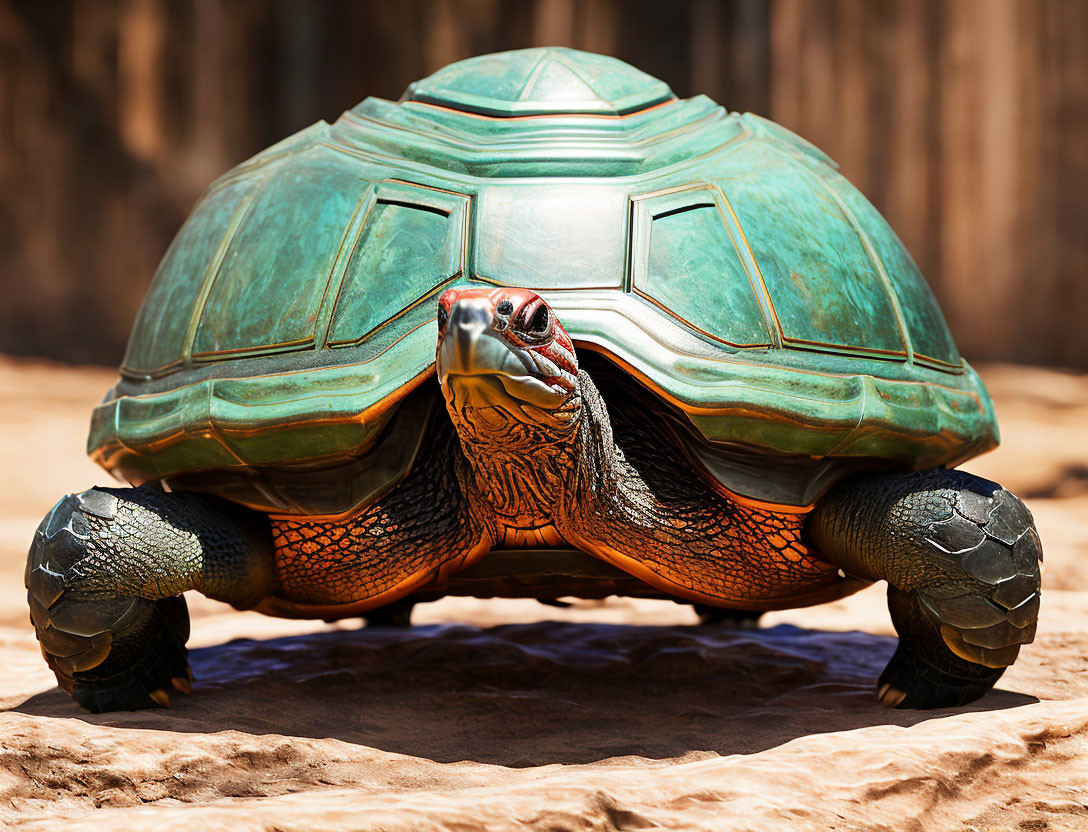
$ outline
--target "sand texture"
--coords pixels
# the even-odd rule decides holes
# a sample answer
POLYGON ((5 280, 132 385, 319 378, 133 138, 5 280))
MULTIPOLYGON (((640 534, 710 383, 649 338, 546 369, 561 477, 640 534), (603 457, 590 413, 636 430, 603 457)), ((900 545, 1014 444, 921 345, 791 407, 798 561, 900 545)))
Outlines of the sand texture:
POLYGON ((766 615, 759 631, 697 626, 690 607, 665 602, 612 599, 559 609, 528 601, 450 599, 419 607, 411 630, 365 629, 358 622, 324 623, 274 620, 192 596, 194 695, 165 710, 91 716, 55 687, 27 621, 22 572, 28 542, 41 517, 61 494, 108 481, 81 453, 89 409, 114 379, 110 372, 1 360, 0 382, 0 662, 0 827, 38 830, 459 830, 524 828, 533 830, 690 829, 737 830, 1088 830, 1088 376, 1001 366, 983 368, 1002 422, 1003 448, 966 466, 1021 493, 1036 515, 1047 557, 1040 636, 990 694, 970 707, 932 712, 888 711, 873 702, 872 685, 896 645, 879 586, 829 606, 766 615))

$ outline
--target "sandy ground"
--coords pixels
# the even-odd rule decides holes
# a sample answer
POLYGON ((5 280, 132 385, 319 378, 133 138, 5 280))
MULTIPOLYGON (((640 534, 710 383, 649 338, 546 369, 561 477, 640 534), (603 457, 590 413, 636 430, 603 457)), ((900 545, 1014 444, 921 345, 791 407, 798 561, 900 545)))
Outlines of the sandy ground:
POLYGON ((1046 551, 1045 595, 1039 637, 992 693, 971 707, 937 712, 892 712, 873 704, 871 686, 896 644, 878 586, 837 604, 769 615, 758 632, 697 627, 690 608, 665 602, 612 600, 559 610, 529 601, 444 600, 418 608, 411 631, 363 630, 356 624, 279 621, 190 597, 195 695, 169 710, 89 716, 54 686, 27 621, 22 575, 26 546, 40 518, 61 494, 108 481, 81 451, 90 407, 113 381, 112 372, 0 360, 0 705, 0 825, 19 829, 450 830, 525 828, 536 830, 663 829, 768 830, 1088 830, 1088 509, 1088 377, 1041 370, 991 366, 983 372, 998 404, 1005 445, 966 467, 1019 491, 1035 513, 1046 551))

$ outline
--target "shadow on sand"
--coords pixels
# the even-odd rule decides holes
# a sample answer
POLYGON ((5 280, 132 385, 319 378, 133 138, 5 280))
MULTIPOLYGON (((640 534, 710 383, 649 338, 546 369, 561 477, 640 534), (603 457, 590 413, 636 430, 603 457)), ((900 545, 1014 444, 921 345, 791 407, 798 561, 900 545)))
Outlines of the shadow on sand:
POLYGON ((510 766, 583 763, 627 755, 664 759, 694 753, 748 754, 775 747, 801 736, 879 725, 907 726, 965 711, 1006 709, 1038 701, 1033 697, 998 689, 970 706, 952 711, 897 711, 878 706, 871 695, 874 682, 893 651, 896 639, 862 633, 805 630, 786 625, 755 631, 717 627, 645 626, 537 622, 484 628, 456 625, 326 632, 265 640, 244 639, 190 652, 197 683, 192 698, 176 696, 173 709, 93 715, 82 710, 58 688, 32 697, 13 710, 29 715, 76 718, 95 725, 200 733, 227 731, 333 739, 441 762, 468 760, 510 766))

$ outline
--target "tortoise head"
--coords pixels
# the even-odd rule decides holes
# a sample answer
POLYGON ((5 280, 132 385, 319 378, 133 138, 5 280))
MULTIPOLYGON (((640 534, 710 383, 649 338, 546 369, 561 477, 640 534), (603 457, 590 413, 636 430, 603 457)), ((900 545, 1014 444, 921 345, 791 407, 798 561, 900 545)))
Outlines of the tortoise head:
POLYGON ((441 295, 438 311, 439 334, 436 360, 438 376, 452 418, 461 430, 462 423, 503 433, 500 423, 512 419, 524 425, 569 427, 576 422, 580 411, 578 369, 572 341, 548 304, 531 290, 514 288, 453 288, 441 295))

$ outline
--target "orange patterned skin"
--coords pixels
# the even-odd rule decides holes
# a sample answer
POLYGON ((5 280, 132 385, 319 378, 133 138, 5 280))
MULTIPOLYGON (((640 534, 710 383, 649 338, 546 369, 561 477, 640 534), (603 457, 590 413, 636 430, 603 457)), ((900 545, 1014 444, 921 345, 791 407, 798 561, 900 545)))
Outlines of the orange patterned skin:
POLYGON ((336 617, 388 603, 462 570, 496 547, 572 546, 605 560, 671 596, 732 608, 771 609, 816 603, 845 595, 864 584, 846 580, 805 541, 805 511, 737 503, 688 466, 674 435, 639 400, 617 385, 607 386, 609 407, 588 374, 579 371, 573 344, 545 302, 530 290, 489 288, 447 290, 439 304, 438 373, 451 421, 439 425, 407 479, 385 497, 349 518, 273 517, 277 598, 264 606, 283 615, 293 603, 299 612, 336 617))
MULTIPOLYGON (((458 482, 459 455, 456 436, 446 425, 436 433, 406 479, 389 494, 349 519, 293 517, 272 517, 275 595, 260 607, 269 612, 289 615, 301 611, 281 606, 277 599, 315 607, 353 604, 360 610, 378 606, 411 593, 418 587, 470 565, 491 547, 481 524, 464 497, 458 482)), ((310 609, 311 614, 322 615, 321 609, 310 609)), ((329 617, 337 617, 338 610, 329 610, 329 617)))

